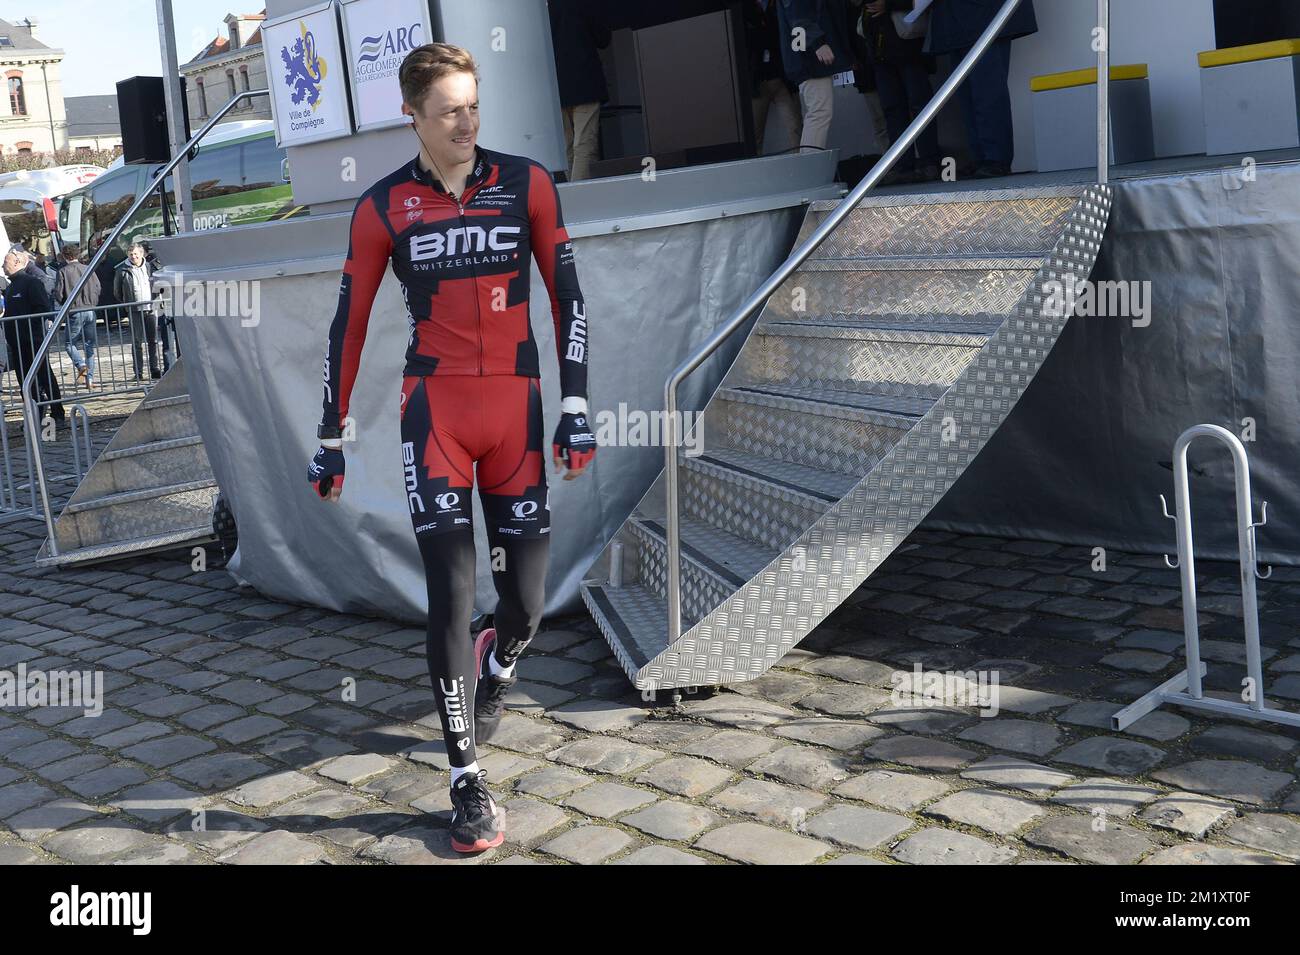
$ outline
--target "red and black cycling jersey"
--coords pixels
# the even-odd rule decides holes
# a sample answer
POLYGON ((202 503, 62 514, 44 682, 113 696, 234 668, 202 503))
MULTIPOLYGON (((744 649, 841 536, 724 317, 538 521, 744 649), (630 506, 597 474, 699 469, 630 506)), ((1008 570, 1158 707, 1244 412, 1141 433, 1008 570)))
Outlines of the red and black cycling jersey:
POLYGON ((453 199, 440 182, 420 167, 418 157, 374 184, 358 199, 351 222, 349 246, 324 363, 323 426, 338 429, 346 417, 374 298, 389 260, 402 287, 410 328, 404 376, 511 375, 540 378, 538 354, 529 319, 530 256, 535 257, 549 294, 557 346, 562 397, 587 397, 587 333, 585 309, 577 278, 572 245, 563 223, 557 190, 549 171, 531 159, 476 147, 476 161, 461 196, 453 199))

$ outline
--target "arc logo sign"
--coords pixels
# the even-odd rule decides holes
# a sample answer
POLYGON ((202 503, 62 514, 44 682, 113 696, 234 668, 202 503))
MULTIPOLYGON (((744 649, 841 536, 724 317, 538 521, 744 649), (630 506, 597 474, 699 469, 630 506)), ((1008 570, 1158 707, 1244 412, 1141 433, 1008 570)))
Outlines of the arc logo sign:
POLYGON ((268 78, 272 92, 272 108, 279 145, 297 145, 351 134, 352 128, 345 77, 339 67, 343 59, 338 17, 333 3, 325 3, 293 14, 268 21, 263 25, 263 43, 268 55, 268 78))
POLYGON ((348 75, 358 131, 405 124, 408 120, 400 113, 401 95, 398 74, 401 63, 412 50, 430 41, 431 31, 428 21, 428 4, 419 0, 343 0, 340 5, 348 59, 348 75))

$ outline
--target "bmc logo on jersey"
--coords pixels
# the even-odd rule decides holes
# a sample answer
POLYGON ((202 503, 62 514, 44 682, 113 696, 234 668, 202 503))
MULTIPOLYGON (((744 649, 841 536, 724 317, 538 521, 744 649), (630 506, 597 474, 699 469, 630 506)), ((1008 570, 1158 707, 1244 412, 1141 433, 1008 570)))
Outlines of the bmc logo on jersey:
POLYGON ((474 226, 453 227, 445 231, 413 235, 410 241, 410 258, 414 262, 488 251, 507 251, 517 248, 521 228, 517 226, 500 226, 490 229, 474 226))

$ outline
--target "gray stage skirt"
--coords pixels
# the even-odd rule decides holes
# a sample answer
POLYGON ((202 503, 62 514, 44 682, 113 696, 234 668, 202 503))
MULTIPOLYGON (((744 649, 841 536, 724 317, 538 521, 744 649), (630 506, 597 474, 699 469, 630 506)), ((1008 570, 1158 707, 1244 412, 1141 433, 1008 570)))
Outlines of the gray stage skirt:
MULTIPOLYGON (((1300 564, 1300 235, 1300 163, 1283 163, 1242 169, 1119 182, 1108 232, 1092 276, 1095 281, 1150 282, 1149 326, 1124 317, 1074 316, 1007 421, 936 508, 925 526, 971 533, 1049 540, 1155 554, 1176 552, 1173 522, 1161 516, 1160 493, 1174 510, 1172 448, 1181 431, 1198 423, 1216 423, 1243 437, 1251 468, 1255 521, 1268 500, 1268 524, 1256 532, 1263 561, 1300 564)), ((1231 458, 1225 445, 1199 438, 1189 451, 1194 543, 1198 557, 1237 559, 1231 458)))

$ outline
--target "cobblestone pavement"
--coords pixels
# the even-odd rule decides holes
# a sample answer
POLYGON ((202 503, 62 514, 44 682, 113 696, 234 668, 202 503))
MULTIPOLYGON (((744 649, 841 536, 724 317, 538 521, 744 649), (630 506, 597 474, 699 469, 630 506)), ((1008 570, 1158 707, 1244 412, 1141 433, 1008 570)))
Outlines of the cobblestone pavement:
MULTIPOLYGON (((1107 730, 1109 714, 1178 670, 1181 625, 1176 575, 1158 559, 1111 553, 1106 573, 1093 573, 1089 549, 919 531, 814 634, 761 679, 657 708, 640 698, 585 615, 548 621, 523 660, 511 711, 479 758, 508 817, 507 843, 476 858, 457 857, 448 847, 448 777, 417 627, 266 600, 216 570, 195 573, 185 551, 64 572, 34 568, 40 525, 25 518, 0 524, 0 668, 95 668, 105 673, 106 707, 98 718, 55 708, 0 709, 0 862, 7 863, 815 863, 1274 863, 1300 860, 1300 799, 1295 778, 1300 733, 1163 708, 1118 735, 1107 730), (890 691, 918 663, 930 671, 997 671, 999 715, 984 719, 965 707, 900 706, 890 691)), ((1260 588, 1269 694, 1281 702, 1300 700, 1300 570, 1280 567, 1260 588)), ((1234 567, 1200 563, 1207 687, 1238 693, 1243 656, 1234 567)))

